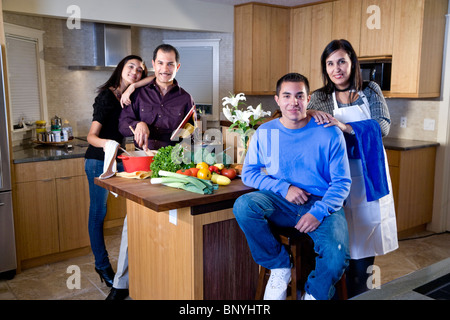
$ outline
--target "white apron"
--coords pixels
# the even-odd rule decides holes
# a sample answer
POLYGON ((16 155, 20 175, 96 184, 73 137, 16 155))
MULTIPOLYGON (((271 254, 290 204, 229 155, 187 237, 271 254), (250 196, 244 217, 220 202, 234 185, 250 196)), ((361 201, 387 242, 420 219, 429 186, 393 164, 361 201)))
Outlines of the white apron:
MULTIPOLYGON (((352 182, 349 196, 347 199, 344 209, 348 225, 349 235, 350 253, 351 259, 358 259, 385 254, 398 248, 397 231, 394 203, 392 192, 392 188, 387 159, 386 152, 384 152, 387 179, 389 190, 389 194, 380 199, 375 201, 367 202, 365 186, 362 165, 360 159, 349 159, 352 182)), ((334 113, 334 117, 342 123, 354 122, 371 119, 369 104, 367 98, 361 90, 359 94, 365 104, 341 108, 339 109, 335 94, 333 91, 334 113)))

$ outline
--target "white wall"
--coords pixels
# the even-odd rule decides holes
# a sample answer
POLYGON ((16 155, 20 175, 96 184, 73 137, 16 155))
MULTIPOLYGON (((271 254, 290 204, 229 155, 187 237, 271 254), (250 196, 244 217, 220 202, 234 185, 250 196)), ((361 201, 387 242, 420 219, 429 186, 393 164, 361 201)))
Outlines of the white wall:
POLYGON ((233 32, 234 26, 234 6, 204 2, 194 0, 129 0, 125 1, 111 0, 2 0, 3 6, 3 11, 9 11, 19 13, 60 18, 67 18, 71 15, 72 11, 67 12, 70 5, 75 5, 80 8, 81 20, 109 23, 170 29, 221 32, 233 32))

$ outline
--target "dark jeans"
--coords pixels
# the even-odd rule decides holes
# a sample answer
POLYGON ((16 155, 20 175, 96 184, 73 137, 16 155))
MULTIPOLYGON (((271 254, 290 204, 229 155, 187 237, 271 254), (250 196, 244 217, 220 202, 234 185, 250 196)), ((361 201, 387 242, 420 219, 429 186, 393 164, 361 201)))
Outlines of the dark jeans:
MULTIPOLYGON (((85 170, 88 180, 90 201, 88 227, 91 247, 95 260, 95 267, 98 269, 103 270, 109 267, 110 263, 104 240, 103 227, 104 221, 107 210, 106 202, 107 204, 108 191, 102 187, 99 186, 94 183, 94 178, 100 176, 103 172, 103 161, 92 159, 85 159, 85 170)), ((123 165, 122 163, 117 163, 118 171, 122 171, 123 165)))
MULTIPOLYGON (((290 268, 291 264, 289 254, 281 244, 274 237, 269 226, 269 222, 281 227, 294 227, 301 217, 308 212, 314 203, 321 198, 311 195, 308 202, 303 205, 296 205, 289 202, 284 198, 269 191, 256 191, 240 196, 236 201, 232 209, 237 221, 245 235, 253 257, 256 263, 269 269, 280 268, 290 268)), ((340 279, 348 264, 348 231, 343 209, 342 209, 324 218, 319 227, 308 234, 314 242, 314 249, 317 254, 315 270, 311 272, 305 285, 305 290, 319 300, 331 299, 335 291, 334 284, 340 279)))

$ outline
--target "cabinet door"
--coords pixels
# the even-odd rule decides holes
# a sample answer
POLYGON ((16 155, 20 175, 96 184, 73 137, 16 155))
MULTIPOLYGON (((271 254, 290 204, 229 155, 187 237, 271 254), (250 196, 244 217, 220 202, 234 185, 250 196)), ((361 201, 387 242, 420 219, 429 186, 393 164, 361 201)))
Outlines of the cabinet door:
POLYGON ((276 82, 289 71, 289 31, 290 25, 289 21, 290 17, 289 10, 282 8, 271 8, 270 47, 270 76, 268 79, 268 86, 266 87, 266 91, 272 92, 276 91, 276 82))
POLYGON ((271 7, 254 5, 253 28, 253 57, 252 61, 253 69, 253 76, 252 80, 253 86, 252 91, 254 92, 269 91, 270 69, 270 57, 271 35, 271 7))
POLYGON ((360 56, 364 57, 367 56, 378 56, 393 55, 394 22, 395 16, 395 9, 396 1, 390 0, 363 0, 362 3, 361 35, 360 48, 360 56), (379 20, 379 28, 373 28, 372 25, 373 20, 371 19, 379 20), (367 11, 372 6, 376 7, 378 11, 367 11))
POLYGON ((253 6, 246 5, 248 6, 235 6, 235 34, 234 32, 235 39, 235 58, 234 81, 234 90, 236 93, 243 92, 252 92, 252 57, 253 51, 252 47, 253 37, 253 6))
POLYGON ((55 180, 53 179, 39 181, 16 183, 14 193, 14 207, 16 230, 18 259, 23 260, 55 253, 59 251, 57 206, 55 180))
POLYGON ((392 73, 391 92, 395 94, 400 93, 404 97, 440 97, 444 39, 445 37, 445 15, 448 9, 448 0, 396 0, 396 19, 394 39, 394 51, 392 65, 392 73))
POLYGON ((311 72, 309 81, 310 83, 311 91, 315 90, 323 86, 321 67, 320 59, 323 51, 332 39, 333 4, 331 1, 330 3, 326 3, 312 6, 312 15, 311 38, 315 40, 311 42, 311 72))
POLYGON ((359 56, 360 38, 360 31, 362 11, 361 12, 362 5, 361 1, 349 0, 340 0, 333 3, 333 18, 332 39, 345 39, 349 41, 352 45, 357 55, 359 56))
POLYGON ((59 225, 59 232, 60 250, 63 251, 89 246, 88 224, 89 206, 89 196, 87 180, 85 176, 75 176, 73 177, 57 178, 56 182, 59 225))
POLYGON ((309 78, 311 73, 311 30, 312 6, 296 8, 291 10, 291 27, 290 31, 291 35, 290 54, 290 71, 299 73, 309 78))

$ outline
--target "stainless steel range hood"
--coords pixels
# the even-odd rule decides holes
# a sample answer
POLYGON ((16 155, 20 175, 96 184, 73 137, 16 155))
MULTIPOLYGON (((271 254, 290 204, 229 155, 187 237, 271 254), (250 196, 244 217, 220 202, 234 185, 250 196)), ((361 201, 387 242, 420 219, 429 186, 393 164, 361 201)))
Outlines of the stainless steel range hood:
POLYGON ((97 23, 94 25, 93 38, 94 40, 93 65, 81 65, 69 66, 69 70, 98 70, 96 71, 112 70, 116 67, 120 60, 131 53, 131 28, 129 27, 97 23))

